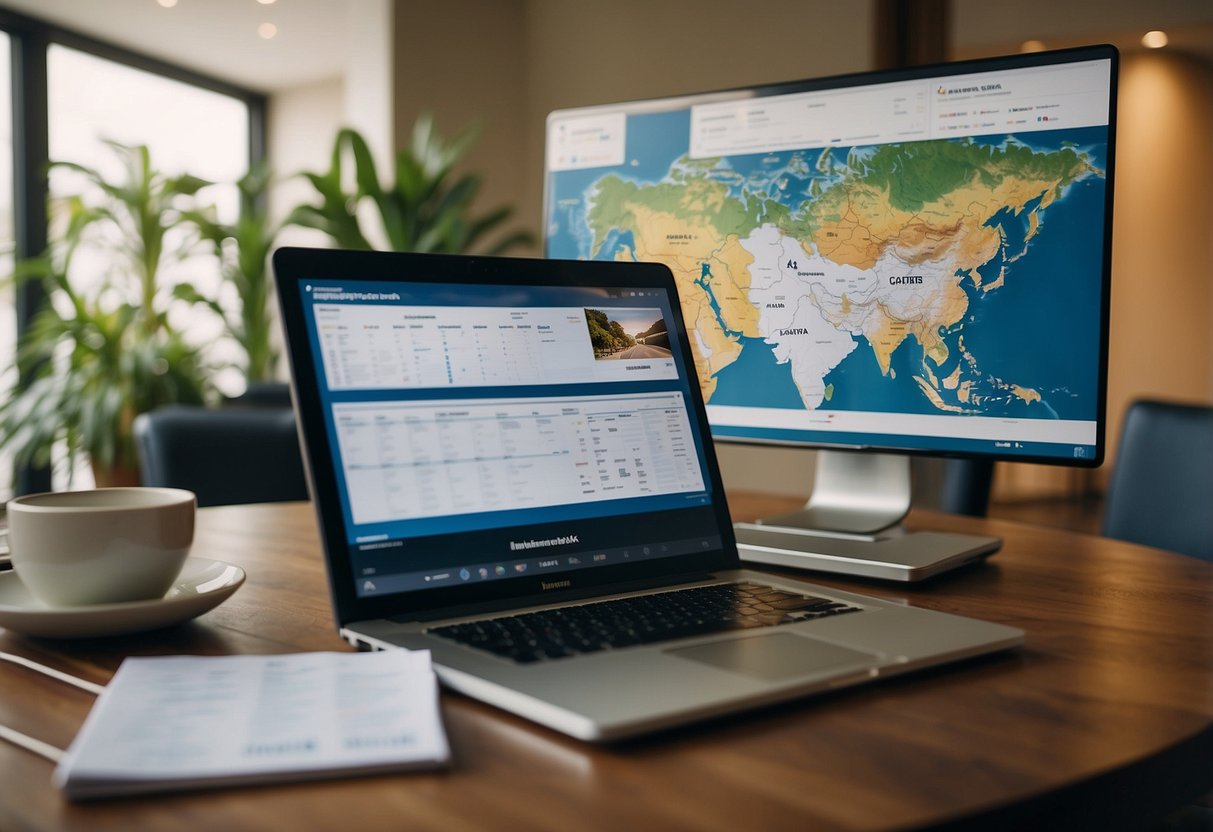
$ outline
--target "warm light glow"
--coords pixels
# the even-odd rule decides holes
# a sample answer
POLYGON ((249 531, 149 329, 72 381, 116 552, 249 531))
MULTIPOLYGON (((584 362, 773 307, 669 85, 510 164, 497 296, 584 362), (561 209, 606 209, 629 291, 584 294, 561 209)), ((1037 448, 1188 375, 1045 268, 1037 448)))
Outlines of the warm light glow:
POLYGON ((1029 40, 1021 44, 1020 51, 1025 53, 1030 52, 1038 52, 1046 50, 1046 45, 1041 40, 1029 40))
POLYGON ((178 0, 157 0, 159 5, 165 8, 171 8, 177 5, 178 0))
POLYGON ((275 0, 258 0, 259 3, 263 5, 270 5, 277 1, 275 0))
POLYGON ((269 22, 260 24, 257 31, 259 36, 264 39, 272 39, 276 35, 278 30, 275 24, 269 22))
POLYGON ((1148 31, 1143 37, 1141 41, 1142 45, 1148 48, 1155 49, 1165 47, 1168 43, 1168 37, 1165 32, 1158 30, 1148 31))

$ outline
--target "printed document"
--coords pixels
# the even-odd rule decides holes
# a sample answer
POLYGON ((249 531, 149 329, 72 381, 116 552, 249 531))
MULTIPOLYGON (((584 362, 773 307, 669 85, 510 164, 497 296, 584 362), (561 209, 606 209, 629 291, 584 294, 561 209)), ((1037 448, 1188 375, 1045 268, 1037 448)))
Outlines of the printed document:
POLYGON ((393 650, 369 653, 312 653, 265 656, 127 658, 98 700, 53 776, 69 798, 78 799, 136 793, 371 773, 442 766, 450 757, 438 706, 438 688, 428 651, 393 650))

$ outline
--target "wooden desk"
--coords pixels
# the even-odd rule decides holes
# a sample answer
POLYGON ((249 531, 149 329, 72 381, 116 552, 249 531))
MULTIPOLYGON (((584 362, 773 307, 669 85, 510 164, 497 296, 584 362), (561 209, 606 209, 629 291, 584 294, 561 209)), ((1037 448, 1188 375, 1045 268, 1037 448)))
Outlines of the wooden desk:
MULTIPOLYGON (((820 577, 820 582, 1025 628, 1028 642, 1022 649, 861 689, 777 707, 614 747, 590 747, 457 695, 444 694, 444 714, 455 760, 449 771, 163 796, 78 805, 66 803, 50 784, 49 762, 0 742, 0 830, 281 829, 697 829, 882 829, 944 824, 990 829, 1133 828, 1213 786, 1213 566, 1143 547, 1004 522, 918 515, 933 527, 1001 535, 1006 547, 988 564, 941 577, 925 586, 907 587, 820 577)), ((225 604, 191 624, 137 637, 64 643, 31 641, 0 631, 0 648, 104 683, 125 655, 259 653, 346 649, 333 630, 312 511, 306 503, 204 509, 194 553, 238 563, 249 572, 248 583, 225 604)), ((91 697, 16 667, 0 665, 0 722, 63 747, 71 740, 91 704, 91 697)), ((732 502, 737 519, 790 508, 790 501, 737 494, 732 502)))

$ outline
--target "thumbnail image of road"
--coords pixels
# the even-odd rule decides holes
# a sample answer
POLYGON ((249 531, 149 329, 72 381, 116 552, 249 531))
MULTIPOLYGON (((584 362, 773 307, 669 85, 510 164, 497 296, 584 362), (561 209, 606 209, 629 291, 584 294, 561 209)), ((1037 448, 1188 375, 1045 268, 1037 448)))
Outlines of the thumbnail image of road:
POLYGON ((661 310, 653 308, 611 308, 607 311, 585 308, 585 315, 596 360, 667 358, 671 356, 667 326, 661 310))

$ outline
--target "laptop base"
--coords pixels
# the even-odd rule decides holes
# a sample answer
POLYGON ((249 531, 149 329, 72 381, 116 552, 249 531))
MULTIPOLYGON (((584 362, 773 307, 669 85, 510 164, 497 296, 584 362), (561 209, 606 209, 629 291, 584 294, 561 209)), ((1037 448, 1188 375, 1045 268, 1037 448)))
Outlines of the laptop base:
POLYGON ((717 582, 751 581, 795 593, 806 592, 863 608, 857 612, 816 620, 696 636, 665 642, 609 649, 567 658, 518 664, 433 634, 433 622, 359 621, 342 627, 342 636, 360 649, 430 649, 438 679, 446 688, 500 708, 580 740, 610 743, 753 708, 870 682, 1022 645, 1024 631, 804 582, 793 577, 742 569, 723 571, 714 576, 717 582))

